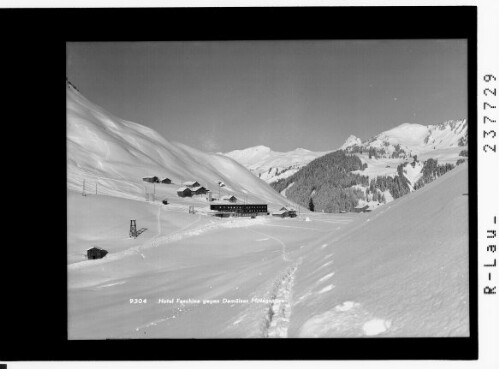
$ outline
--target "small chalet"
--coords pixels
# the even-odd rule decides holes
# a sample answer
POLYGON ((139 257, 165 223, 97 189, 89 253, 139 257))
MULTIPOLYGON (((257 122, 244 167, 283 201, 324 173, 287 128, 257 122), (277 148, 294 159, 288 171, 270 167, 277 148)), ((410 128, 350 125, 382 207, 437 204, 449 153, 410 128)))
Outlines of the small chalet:
POLYGON ((232 202, 230 203, 234 203, 237 202, 237 198, 233 195, 229 196, 224 196, 223 195, 222 200, 232 202))
POLYGON ((87 250, 87 258, 90 259, 100 259, 104 257, 108 252, 108 251, 98 247, 93 247, 88 249, 87 250))
POLYGON ((158 177, 156 176, 152 176, 150 177, 143 177, 142 180, 146 182, 153 183, 158 183, 160 182, 158 177))
POLYGON ((353 210, 353 212, 359 213, 364 212, 370 211, 369 209, 369 205, 357 205, 353 210))
POLYGON ((190 197, 192 196, 192 192, 190 188, 186 187, 179 187, 181 188, 177 189, 177 195, 180 197, 190 197))
POLYGON ((200 186, 199 182, 195 181, 187 181, 182 183, 182 185, 185 187, 192 188, 196 187, 200 187, 201 185, 200 186))
POLYGON ((167 178, 162 178, 160 182, 164 184, 171 184, 171 179, 167 178))
POLYGON ((272 216, 282 217, 283 218, 287 216, 289 216, 289 211, 285 210, 279 210, 279 211, 272 213, 272 216))
POLYGON ((278 211, 280 212, 284 212, 285 215, 283 216, 295 217, 297 216, 296 212, 297 211, 291 208, 283 207, 278 211))
POLYGON ((210 191, 208 190, 204 187, 200 186, 196 187, 194 187, 190 189, 193 195, 203 195, 210 191))

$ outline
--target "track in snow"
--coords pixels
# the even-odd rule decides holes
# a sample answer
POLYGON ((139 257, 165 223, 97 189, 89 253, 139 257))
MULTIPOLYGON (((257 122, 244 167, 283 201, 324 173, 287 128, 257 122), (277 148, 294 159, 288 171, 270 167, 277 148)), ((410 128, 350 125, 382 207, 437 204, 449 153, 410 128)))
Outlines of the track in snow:
POLYGON ((269 306, 265 319, 263 336, 266 338, 286 338, 287 336, 291 313, 291 303, 293 284, 294 286, 295 273, 301 260, 290 267, 274 287, 272 294, 270 298, 272 301, 269 306))

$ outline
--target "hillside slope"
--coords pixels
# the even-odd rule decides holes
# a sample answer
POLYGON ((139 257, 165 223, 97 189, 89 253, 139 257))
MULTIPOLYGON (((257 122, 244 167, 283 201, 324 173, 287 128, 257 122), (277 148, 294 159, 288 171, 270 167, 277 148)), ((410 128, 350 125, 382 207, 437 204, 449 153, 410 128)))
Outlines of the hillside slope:
MULTIPOLYGON (((241 199, 245 197, 248 202, 264 202, 280 206, 289 202, 235 161, 223 155, 206 153, 182 144, 170 142, 148 127, 118 118, 88 100, 68 83, 67 88, 67 178, 69 190, 82 192, 85 180, 86 191, 126 198, 144 200, 146 191, 176 199, 176 190, 183 181, 195 180, 218 195, 218 180, 223 181, 226 185, 221 191, 221 195, 232 194, 241 199), (142 177, 155 175, 161 178, 168 177, 173 181, 171 185, 159 185, 153 186, 142 181, 142 177)), ((191 201, 202 203, 200 198, 191 201)))
POLYGON ((451 171, 423 188, 371 213, 363 214, 360 220, 348 226, 336 237, 324 236, 309 247, 313 250, 296 272, 289 337, 340 337, 383 336, 415 337, 426 336, 467 336, 469 332, 468 249, 468 169, 466 164, 451 171))

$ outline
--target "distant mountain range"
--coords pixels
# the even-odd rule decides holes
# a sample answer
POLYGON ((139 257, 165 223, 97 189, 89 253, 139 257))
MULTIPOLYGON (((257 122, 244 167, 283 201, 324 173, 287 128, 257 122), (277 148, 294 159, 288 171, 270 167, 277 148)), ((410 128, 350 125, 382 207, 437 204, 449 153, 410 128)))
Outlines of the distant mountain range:
POLYGON ((313 152, 302 148, 298 148, 292 151, 286 152, 280 152, 272 151, 269 147, 263 146, 256 146, 245 149, 232 151, 224 154, 238 162, 244 166, 257 176, 268 183, 274 182, 282 178, 286 178, 295 173, 306 164, 315 159, 328 153, 329 152, 313 152))
POLYGON ((386 157, 390 157, 397 153, 401 155, 422 154, 434 150, 450 149, 462 146, 467 146, 468 128, 466 119, 461 120, 450 120, 439 124, 426 126, 420 124, 404 123, 392 129, 383 132, 363 142, 354 136, 350 136, 341 148, 351 152, 368 151, 372 149, 377 152, 380 156, 386 157))
POLYGON ((261 179, 270 183, 289 177, 313 160, 326 154, 340 149, 350 153, 370 153, 377 158, 408 158, 414 155, 424 154, 435 150, 439 151, 467 146, 467 138, 468 128, 466 119, 461 120, 450 120, 439 124, 426 126, 420 124, 404 123, 392 129, 383 132, 371 138, 364 141, 353 135, 348 137, 344 144, 337 149, 321 152, 315 152, 301 148, 286 152, 276 152, 265 146, 256 146, 245 149, 232 151, 224 154, 240 163, 261 179))

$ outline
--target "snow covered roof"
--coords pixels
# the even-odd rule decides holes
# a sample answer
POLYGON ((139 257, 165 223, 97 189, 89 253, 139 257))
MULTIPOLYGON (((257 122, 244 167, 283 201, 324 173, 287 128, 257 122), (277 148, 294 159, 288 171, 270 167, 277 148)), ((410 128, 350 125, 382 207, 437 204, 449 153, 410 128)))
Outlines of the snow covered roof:
POLYGON ((199 186, 191 188, 191 191, 195 192, 201 189, 204 189, 208 191, 205 187, 201 186, 199 186))
POLYGON ((285 210, 287 211, 283 210, 279 210, 281 211, 274 212, 271 214, 280 215, 281 215, 289 211, 285 210))
POLYGON ((177 189, 177 192, 182 192, 186 190, 192 191, 190 190, 192 189, 185 187, 181 187, 177 189))
POLYGON ((370 206, 368 205, 358 205, 354 208, 357 209, 366 209, 370 206))
POLYGON ((234 195, 230 195, 232 196, 223 196, 222 198, 223 200, 227 200, 232 199, 232 198, 237 199, 234 195))
POLYGON ((196 181, 188 181, 181 183, 185 186, 194 186, 197 182, 198 186, 200 184, 196 181))
POLYGON ((87 249, 86 250, 86 251, 94 249, 103 251, 107 251, 99 247, 95 246, 92 247, 87 249))

